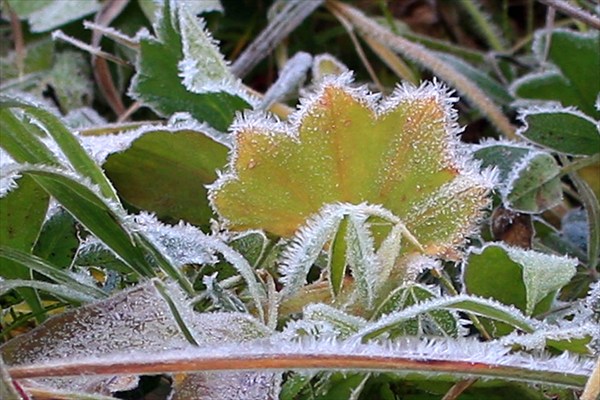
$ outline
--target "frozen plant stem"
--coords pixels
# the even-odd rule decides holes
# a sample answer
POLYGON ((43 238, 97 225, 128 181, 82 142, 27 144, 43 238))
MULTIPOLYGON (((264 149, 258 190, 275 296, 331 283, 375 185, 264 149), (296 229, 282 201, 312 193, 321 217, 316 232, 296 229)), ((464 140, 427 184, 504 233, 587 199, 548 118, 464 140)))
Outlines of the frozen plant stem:
POLYGON ((449 83, 476 106, 495 126, 500 132, 510 139, 519 140, 515 133, 514 127, 496 104, 480 89, 471 81, 448 64, 437 57, 423 46, 411 42, 393 33, 366 16, 359 10, 349 5, 333 0, 329 0, 326 4, 329 9, 342 15, 363 34, 372 38, 422 65, 424 67, 429 69, 442 79, 449 83))
POLYGON ((230 355, 225 356, 171 357, 153 353, 142 358, 132 359, 128 357, 119 359, 107 357, 84 360, 62 360, 51 363, 8 367, 8 374, 15 380, 33 378, 75 376, 90 374, 105 375, 152 374, 205 371, 272 370, 301 370, 305 369, 371 371, 410 372, 429 374, 442 373, 457 376, 469 375, 474 377, 495 378, 524 382, 557 385, 575 388, 582 388, 586 381, 586 376, 581 374, 539 370, 523 367, 500 365, 482 362, 429 359, 415 359, 411 357, 389 356, 362 354, 336 354, 306 353, 287 354, 283 352, 257 352, 252 354, 230 355))
POLYGON ((600 30, 600 18, 593 15, 580 8, 574 6, 568 2, 563 0, 538 0, 538 1, 563 13, 573 18, 582 22, 595 29, 600 30))

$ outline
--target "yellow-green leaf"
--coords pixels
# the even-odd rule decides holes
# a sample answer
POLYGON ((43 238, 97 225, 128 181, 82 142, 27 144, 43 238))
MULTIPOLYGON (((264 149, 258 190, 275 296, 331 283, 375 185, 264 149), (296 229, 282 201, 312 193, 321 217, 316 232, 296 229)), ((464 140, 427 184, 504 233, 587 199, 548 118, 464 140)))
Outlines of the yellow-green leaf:
POLYGON ((235 144, 228 171, 211 187, 210 194, 212 204, 231 229, 259 228, 280 236, 289 237, 312 215, 316 213, 326 204, 337 202, 379 204, 397 215, 423 246, 426 253, 451 257, 458 255, 456 249, 472 231, 488 201, 487 195, 491 186, 490 174, 481 172, 457 137, 456 111, 451 107, 453 100, 446 89, 438 84, 427 83, 418 88, 407 86, 398 87, 388 99, 381 101, 363 88, 352 88, 350 75, 346 74, 339 77, 325 79, 316 94, 302 102, 302 108, 290 117, 290 123, 280 123, 259 114, 248 114, 234 125, 235 144))

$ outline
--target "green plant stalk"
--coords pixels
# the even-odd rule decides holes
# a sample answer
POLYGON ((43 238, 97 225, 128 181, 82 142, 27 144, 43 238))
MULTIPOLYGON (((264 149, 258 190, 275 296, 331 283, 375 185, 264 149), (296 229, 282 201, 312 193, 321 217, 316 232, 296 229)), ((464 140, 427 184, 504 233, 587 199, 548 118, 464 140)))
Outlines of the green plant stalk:
POLYGON ((329 0, 326 4, 329 8, 340 13, 363 34, 373 37, 374 39, 424 66, 449 83, 474 104, 493 124, 500 132, 510 139, 519 140, 515 132, 515 128, 499 108, 487 95, 465 76, 461 74, 448 64, 437 57, 421 45, 412 42, 394 34, 374 21, 352 6, 333 0, 329 0))
POLYGON ((459 3, 463 8, 467 12, 474 22, 476 27, 480 32, 490 47, 495 51, 499 52, 505 50, 500 40, 497 32, 483 13, 479 7, 475 0, 460 0, 459 3))
POLYGON ((524 367, 506 366, 482 362, 427 359, 416 359, 403 357, 355 354, 326 354, 316 353, 294 354, 264 352, 241 355, 191 357, 183 355, 164 355, 152 353, 146 355, 143 360, 119 359, 110 356, 84 360, 61 360, 51 363, 9 367, 8 372, 12 379, 21 379, 91 375, 114 375, 153 374, 210 371, 291 370, 346 370, 371 372, 415 373, 430 376, 444 374, 456 376, 460 378, 471 377, 492 378, 513 381, 579 388, 583 388, 587 380, 587 376, 582 374, 537 370, 524 367))

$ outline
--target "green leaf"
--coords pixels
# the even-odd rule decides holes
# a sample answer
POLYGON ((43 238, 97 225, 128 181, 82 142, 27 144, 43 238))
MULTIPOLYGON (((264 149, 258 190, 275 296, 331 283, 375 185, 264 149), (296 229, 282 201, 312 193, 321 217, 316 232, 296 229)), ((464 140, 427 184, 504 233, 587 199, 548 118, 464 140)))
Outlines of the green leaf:
MULTIPOLYGON (((595 118, 600 118, 600 111, 596 110, 594 106, 597 96, 600 91, 600 80, 597 75, 600 70, 600 59, 597 55, 600 47, 600 37, 593 31, 583 33, 562 29, 554 29, 549 36, 550 43, 547 54, 548 61, 555 65, 557 70, 553 70, 529 74, 514 82, 511 89, 517 96, 525 98, 558 101, 565 107, 574 106, 586 114, 595 118)), ((536 33, 533 48, 535 53, 541 62, 545 62, 545 54, 547 31, 541 30, 536 33)))
POLYGON ((505 197, 507 206, 517 211, 535 213, 539 213, 552 207, 559 203, 562 199, 562 188, 560 184, 560 170, 554 158, 549 153, 532 154, 530 158, 524 160, 523 164, 517 166, 515 173, 508 182, 505 197))
POLYGON ((358 331, 366 326, 367 321, 363 318, 348 314, 338 309, 328 305, 319 303, 312 303, 303 308, 303 319, 307 321, 316 322, 324 322, 331 325, 335 331, 337 338, 346 338, 358 332, 358 331))
MULTIPOLYGON (((458 326, 457 317, 449 311, 443 310, 432 310, 400 323, 389 331, 391 337, 405 336, 438 335, 454 337, 458 335, 458 326)), ((390 313, 401 310, 438 297, 434 292, 425 286, 418 284, 410 284, 412 285, 402 286, 392 292, 381 304, 374 315, 374 318, 379 318, 390 313)))
POLYGON ((522 112, 520 118, 525 125, 517 132, 528 140, 532 142, 558 152, 577 155, 591 155, 600 152, 600 124, 584 114, 570 109, 553 109, 545 110, 533 109, 522 112))
POLYGON ((196 225, 208 227, 209 222, 213 215, 208 203, 206 186, 217 178, 216 170, 223 167, 226 163, 228 151, 227 147, 200 132, 189 129, 171 129, 151 128, 139 138, 135 140, 129 148, 122 152, 110 155, 103 166, 108 177, 112 181, 120 196, 128 203, 137 208, 154 212, 161 219, 175 222, 183 220, 196 225))
POLYGON ((248 263, 256 268, 259 262, 263 261, 263 257, 265 257, 265 252, 269 251, 274 243, 270 243, 270 241, 262 231, 245 231, 233 237, 227 244, 233 249, 244 257, 248 262, 248 263))
POLYGON ((457 257, 456 248, 474 228, 483 208, 488 202, 489 180, 477 170, 456 139, 448 97, 444 89, 436 85, 426 84, 419 88, 407 86, 398 89, 383 105, 375 104, 364 89, 349 88, 349 75, 327 79, 316 95, 304 102, 301 110, 291 117, 292 125, 277 124, 261 116, 249 116, 235 125, 235 144, 228 174, 221 177, 210 189, 211 203, 232 230, 258 228, 288 238, 311 216, 316 214, 324 205, 339 202, 354 204, 366 203, 381 205, 398 217, 422 245, 426 253, 457 257))
POLYGON ((24 123, 16 117, 13 111, 5 108, 0 108, 0 122, 2 126, 0 130, 0 143, 3 149, 7 151, 14 160, 20 163, 59 165, 58 161, 52 152, 43 144, 38 136, 30 129, 32 125, 24 123))
POLYGON ((51 216, 44 224, 34 247, 33 254, 60 268, 66 268, 70 266, 77 250, 79 245, 79 240, 77 234, 76 220, 68 213, 61 209, 51 216))
POLYGON ((545 254, 534 251, 510 247, 499 244, 490 244, 481 249, 473 249, 464 268, 463 275, 466 291, 471 294, 495 299, 505 304, 512 304, 528 315, 535 315, 549 310, 553 299, 557 291, 569 282, 576 272, 577 260, 545 254))
POLYGON ((336 296, 340 293, 346 272, 347 260, 347 254, 348 248, 346 237, 348 229, 349 220, 349 216, 345 216, 340 222, 340 223, 330 246, 328 261, 328 270, 330 274, 329 282, 334 296, 336 296))
POLYGON ((30 176, 93 234, 125 261, 131 270, 142 276, 153 276, 152 270, 140 249, 135 245, 130 234, 123 226, 122 217, 97 194, 84 184, 63 173, 56 171, 31 168, 27 168, 21 172, 25 175, 30 176))
MULTIPOLYGON (((144 104, 149 106, 161 116, 169 116, 177 112, 189 112, 194 118, 206 122, 218 130, 226 131, 233 119, 235 112, 249 107, 248 102, 241 98, 237 87, 232 83, 219 88, 223 76, 229 75, 221 55, 210 38, 204 31, 200 24, 186 7, 170 0, 163 2, 160 17, 154 27, 156 37, 146 35, 140 38, 140 51, 137 64, 137 71, 130 88, 130 94, 144 104), (210 80, 203 89, 203 94, 190 91, 186 84, 203 75, 208 74, 218 81, 210 80), (182 66, 193 71, 181 71, 182 66), (237 94, 227 93, 228 88, 237 94), (179 64, 188 58, 187 63, 179 64)), ((230 82, 237 82, 232 77, 230 82)))
MULTIPOLYGON (((5 108, 17 108, 22 109, 40 122, 48 133, 55 141, 74 169, 82 175, 91 179, 92 183, 97 184, 105 197, 118 201, 118 198, 112 186, 100 168, 83 148, 79 141, 54 114, 38 105, 20 99, 7 96, 0 96, 0 107, 5 108)), ((50 151, 41 143, 36 143, 38 153, 42 151, 40 145, 46 149, 40 155, 33 154, 24 160, 16 159, 22 162, 56 164, 53 156, 46 154, 50 151)), ((16 137, 28 131, 24 123, 17 125, 16 117, 11 118, 1 110, 14 128, 7 133, 11 139, 17 141, 16 137)), ((33 134, 29 134, 29 143, 24 143, 21 147, 40 141, 33 138, 33 134)), ((13 151, 7 149, 12 156, 13 151)), ((3 133, 3 147, 5 146, 3 133)))
POLYGON ((516 143, 491 141, 477 147, 474 153, 475 157, 481 160, 484 167, 496 167, 499 173, 500 183, 500 192, 505 206, 517 211, 527 213, 539 213, 556 205, 562 200, 562 189, 560 179, 561 171, 555 160, 550 154, 516 143))
MULTIPOLYGON (((23 176, 18 181, 19 187, 13 190, 0 200, 0 245, 5 246, 28 253, 32 251, 35 242, 40 232, 48 207, 49 197, 46 193, 31 177, 23 176)), ((11 260, 5 260, 1 263, 0 276, 7 279, 31 279, 31 273, 29 269, 11 260)), ((36 292, 31 289, 23 288, 17 290, 35 313, 43 310, 36 292)), ((38 320, 43 320, 43 313, 40 313, 38 320)))

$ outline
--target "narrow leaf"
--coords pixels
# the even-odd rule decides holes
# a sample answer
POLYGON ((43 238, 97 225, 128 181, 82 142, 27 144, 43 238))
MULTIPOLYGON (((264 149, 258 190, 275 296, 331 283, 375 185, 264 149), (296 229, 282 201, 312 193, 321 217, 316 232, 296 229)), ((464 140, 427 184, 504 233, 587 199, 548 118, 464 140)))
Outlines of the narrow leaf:
POLYGON ((341 290, 346 271, 347 261, 347 240, 346 236, 348 229, 349 219, 346 215, 341 221, 330 246, 328 262, 328 268, 330 275, 330 282, 333 294, 337 296, 341 290))
POLYGON ((504 305, 500 303, 489 300, 467 295, 460 295, 451 297, 444 297, 423 302, 400 311, 392 313, 381 318, 376 322, 371 324, 356 335, 364 340, 376 337, 409 319, 413 318, 423 313, 442 309, 470 312, 474 314, 507 323, 526 332, 533 332, 536 326, 536 322, 523 315, 518 309, 504 305))
POLYGON ((54 281, 63 285, 72 291, 82 294, 92 299, 97 299, 106 297, 106 293, 100 289, 92 285, 83 283, 70 274, 38 257, 16 249, 0 246, 0 259, 7 260, 17 263, 30 270, 41 274, 54 281))
MULTIPOLYGON (((83 148, 79 141, 66 127, 57 116, 35 104, 30 103, 16 98, 3 96, 0 99, 0 107, 5 108, 17 108, 22 109, 35 118, 42 124, 47 132, 56 142, 62 152, 67 158, 74 169, 84 176, 90 179, 94 184, 98 185, 102 193, 105 197, 114 201, 118 201, 118 197, 113 188, 101 169, 91 158, 83 148)), ((28 162, 37 163, 45 163, 44 159, 33 161, 27 160, 28 162)))

